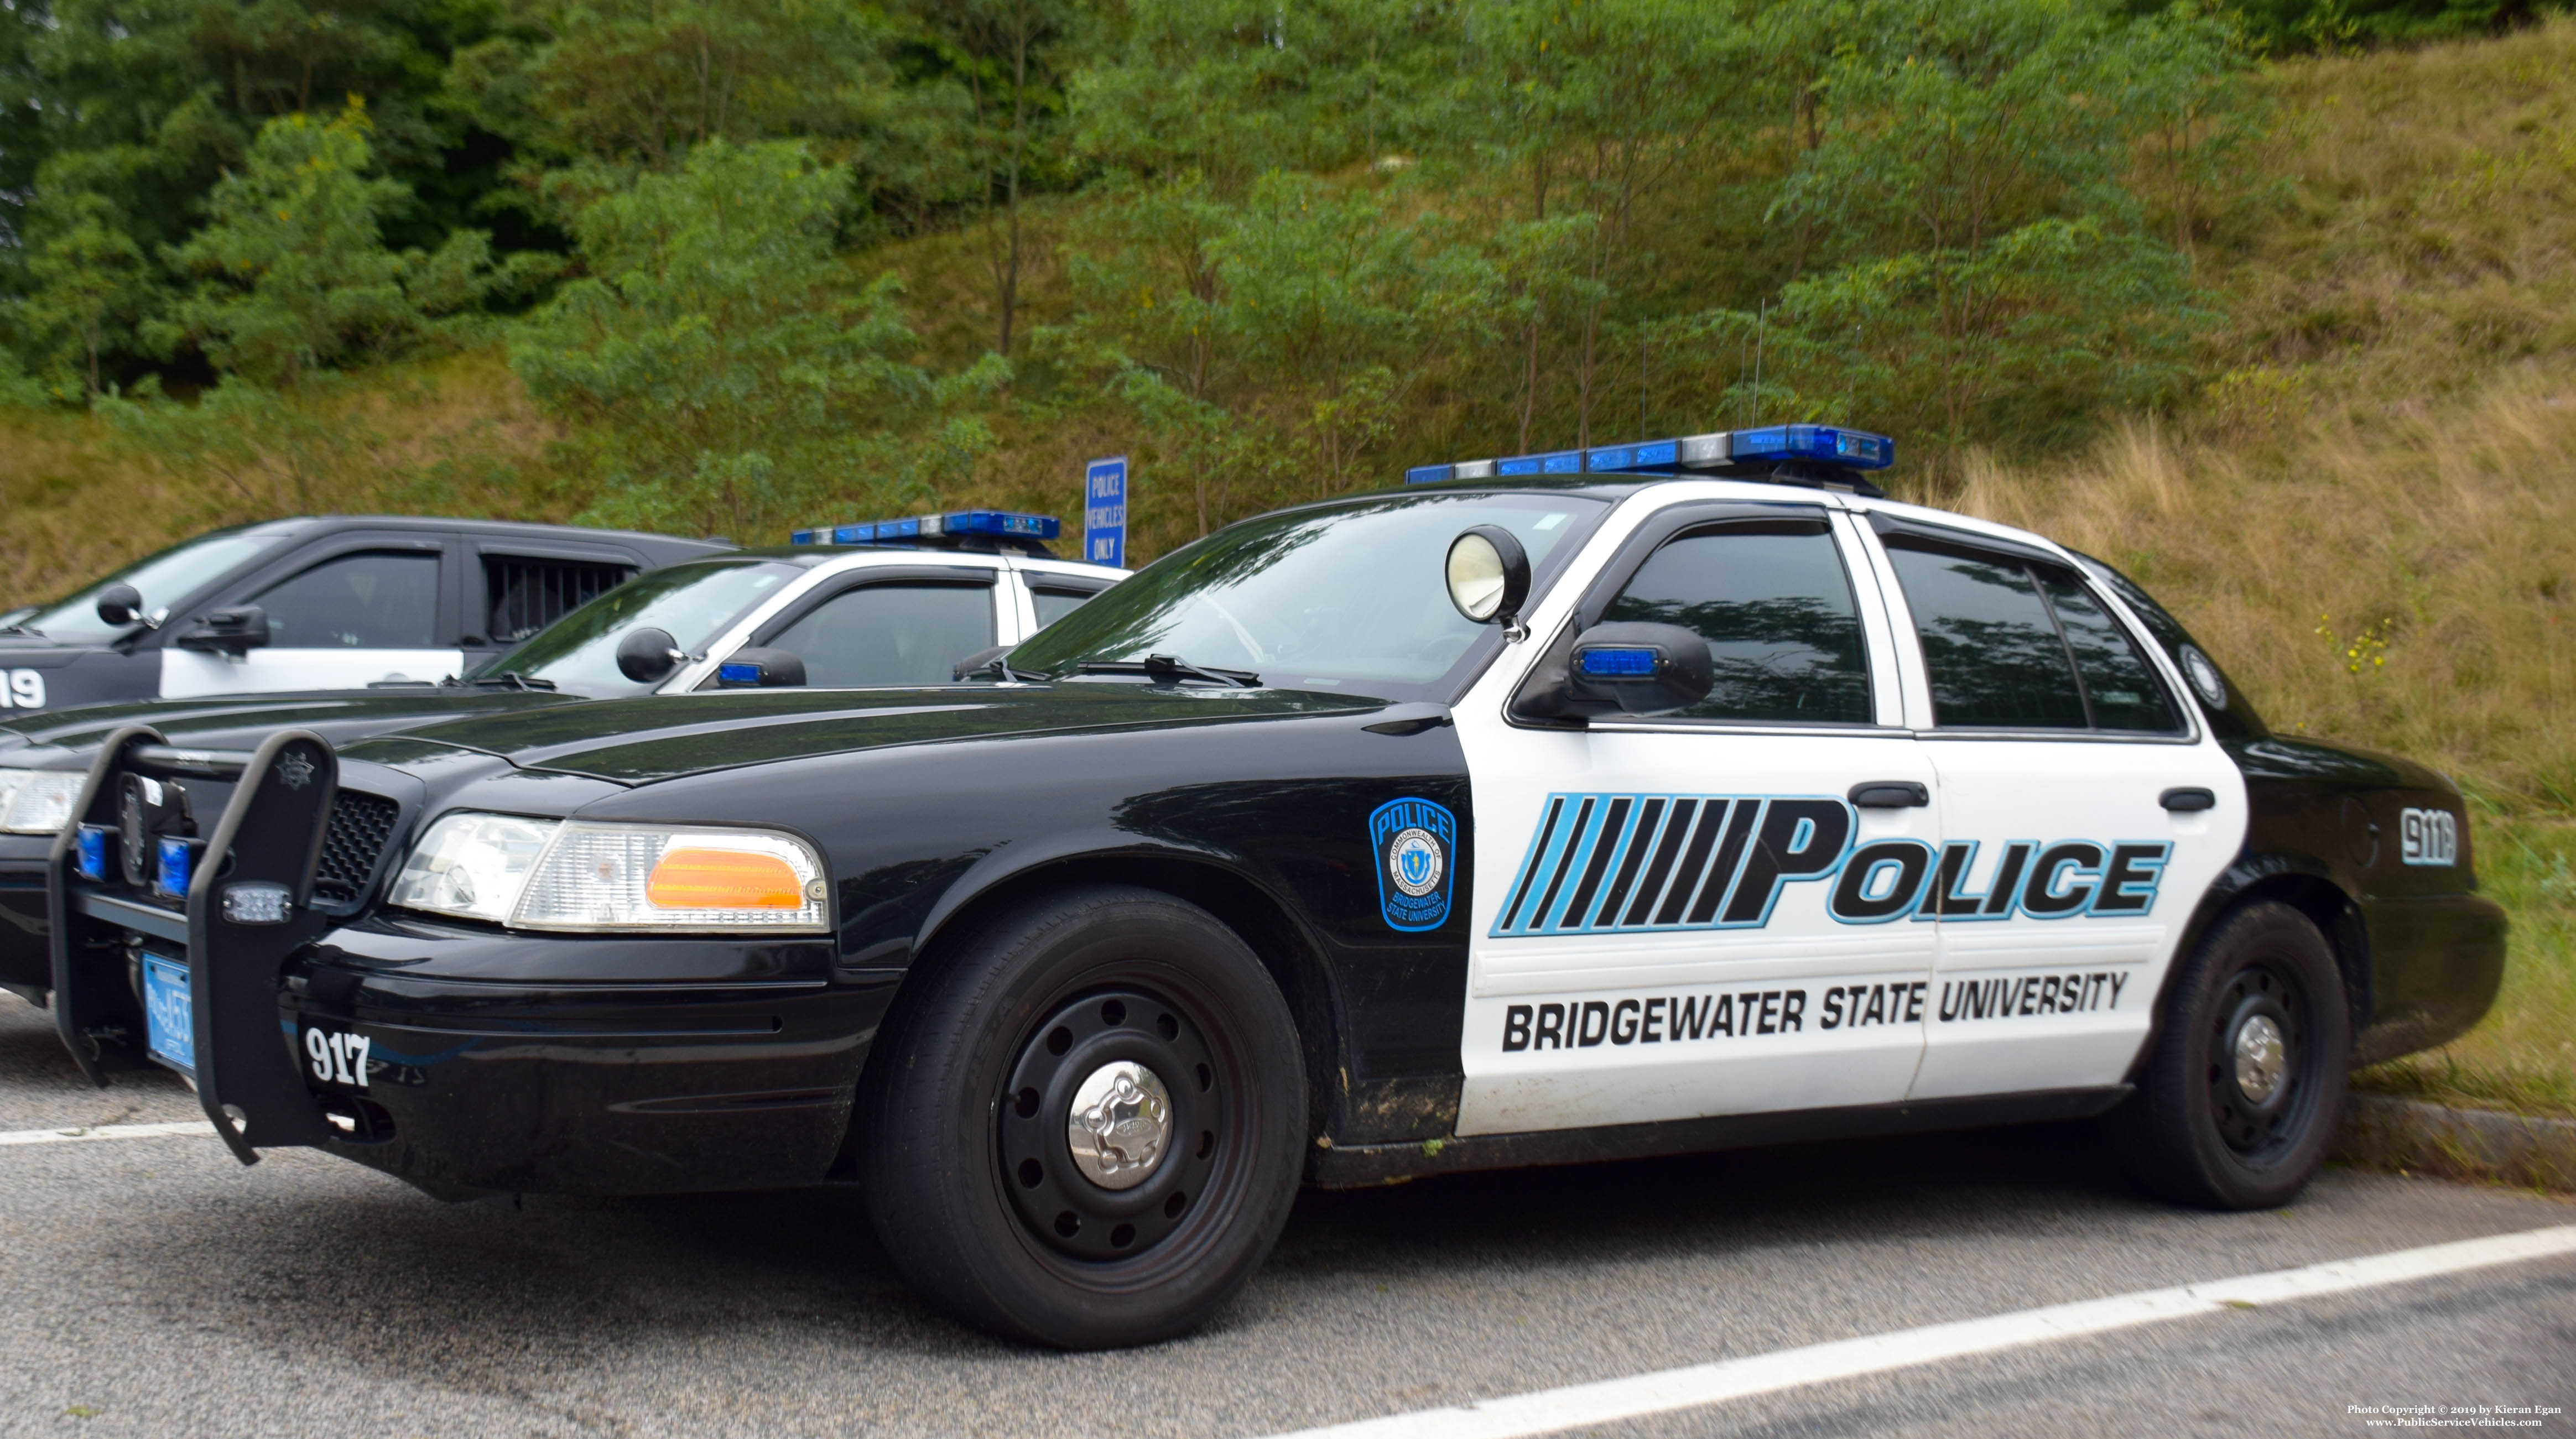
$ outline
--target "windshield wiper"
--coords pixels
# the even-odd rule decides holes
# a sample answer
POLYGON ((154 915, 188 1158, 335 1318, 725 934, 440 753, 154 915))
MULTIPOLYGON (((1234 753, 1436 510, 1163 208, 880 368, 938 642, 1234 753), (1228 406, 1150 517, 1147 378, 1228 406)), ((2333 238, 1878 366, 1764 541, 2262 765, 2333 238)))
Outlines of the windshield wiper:
POLYGON ((1084 674, 1142 674, 1155 684, 1173 684, 1184 678, 1194 678, 1209 682, 1244 688, 1260 687, 1262 677, 1256 672, 1199 666, 1180 658, 1166 655, 1149 655, 1140 661, 1094 662, 1077 665, 1074 672, 1084 674))
POLYGON ((13 623, 6 625, 0 625, 0 634, 21 634, 39 637, 44 637, 44 632, 40 629, 24 624, 13 623))
POLYGON ((504 671, 491 675, 478 676, 462 681, 451 680, 442 682, 471 685, 475 687, 493 687, 532 691, 556 692, 559 688, 555 681, 523 674, 517 671, 504 671))

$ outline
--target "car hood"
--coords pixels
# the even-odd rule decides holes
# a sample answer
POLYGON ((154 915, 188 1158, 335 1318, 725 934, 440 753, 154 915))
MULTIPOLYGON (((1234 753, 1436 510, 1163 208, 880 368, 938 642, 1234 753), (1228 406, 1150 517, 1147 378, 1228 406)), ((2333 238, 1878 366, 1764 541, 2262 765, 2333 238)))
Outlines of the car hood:
POLYGON ((272 732, 286 728, 311 729, 336 745, 387 731, 471 715, 522 712, 580 702, 579 695, 497 689, 407 688, 398 690, 273 693, 98 705, 53 712, 17 712, 0 721, 0 751, 40 749, 87 755, 121 727, 149 725, 173 744, 205 749, 248 749, 272 732))
POLYGON ((344 750, 345 757, 402 767, 427 764, 464 750, 499 756, 518 768, 569 773, 631 785, 721 769, 878 748, 1040 734, 1116 731, 1371 711, 1386 707, 1375 698, 1301 691, 1185 688, 1114 683, 1073 683, 1057 685, 984 685, 908 690, 806 690, 728 691, 589 704, 460 720, 390 735, 344 750))

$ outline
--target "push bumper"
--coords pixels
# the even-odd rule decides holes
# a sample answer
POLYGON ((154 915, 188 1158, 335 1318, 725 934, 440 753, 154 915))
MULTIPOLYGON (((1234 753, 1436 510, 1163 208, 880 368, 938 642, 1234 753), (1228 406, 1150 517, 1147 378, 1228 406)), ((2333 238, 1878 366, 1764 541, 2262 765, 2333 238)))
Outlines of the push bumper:
MULTIPOLYGON (((822 1180, 843 1147, 859 1063, 894 987, 891 978, 836 975, 831 941, 542 937, 360 917, 417 819, 422 795, 409 777, 364 766, 366 792, 394 799, 400 815, 354 902, 315 897, 313 877, 341 775, 327 743, 290 731, 231 761, 229 800, 197 860, 184 908, 120 881, 82 878, 68 831, 46 876, 58 915, 51 942, 58 1026, 77 1059, 103 1084, 105 1069, 141 1056, 188 1074, 225 1143, 247 1164, 265 1147, 314 1146, 385 1171, 445 1198, 492 1192, 638 1193, 783 1186, 822 1180), (285 885, 290 899, 282 922, 228 918, 225 891, 238 884, 285 885), (163 1012, 157 1032, 143 1002, 148 968, 163 1012), (187 1044, 171 1034, 184 973, 187 1044)), ((122 774, 168 775, 169 752, 140 730, 106 748, 79 809, 87 824, 113 824, 122 774)))

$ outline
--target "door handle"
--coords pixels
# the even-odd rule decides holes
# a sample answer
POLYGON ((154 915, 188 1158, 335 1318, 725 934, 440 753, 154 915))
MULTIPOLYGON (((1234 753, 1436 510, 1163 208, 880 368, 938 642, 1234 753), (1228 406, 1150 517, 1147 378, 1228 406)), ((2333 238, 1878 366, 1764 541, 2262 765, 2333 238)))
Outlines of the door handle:
POLYGON ((1928 806, 1931 797, 1927 785, 1912 781, 1865 781, 1852 786, 1846 796, 1854 807, 1890 809, 1928 806))
POLYGON ((2159 797, 2160 806, 2173 813, 2199 812, 2214 809, 2217 799, 2210 789, 2199 787, 2176 787, 2164 790, 2159 797))

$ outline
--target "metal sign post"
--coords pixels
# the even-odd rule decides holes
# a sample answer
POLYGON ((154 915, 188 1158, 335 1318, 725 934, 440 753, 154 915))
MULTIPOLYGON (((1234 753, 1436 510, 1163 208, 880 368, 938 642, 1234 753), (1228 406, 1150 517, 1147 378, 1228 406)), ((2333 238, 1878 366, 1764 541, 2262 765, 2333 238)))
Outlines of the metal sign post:
POLYGON ((1123 568, 1128 470, 1127 456, 1093 460, 1086 465, 1083 556, 1088 562, 1123 568))

